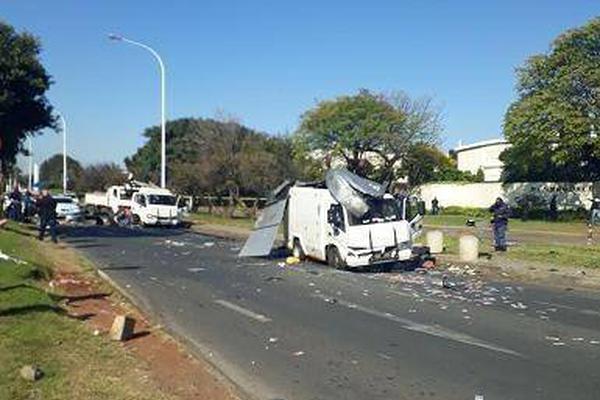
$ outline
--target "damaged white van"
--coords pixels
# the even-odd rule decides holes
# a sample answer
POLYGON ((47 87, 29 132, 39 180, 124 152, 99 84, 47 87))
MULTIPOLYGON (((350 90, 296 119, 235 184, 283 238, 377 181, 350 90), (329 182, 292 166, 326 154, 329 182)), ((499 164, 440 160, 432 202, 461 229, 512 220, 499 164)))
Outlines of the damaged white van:
POLYGON ((335 268, 358 267, 383 263, 410 260, 413 256, 413 237, 420 232, 418 216, 412 221, 406 221, 406 207, 389 194, 369 200, 369 210, 358 218, 339 202, 334 199, 329 190, 320 188, 306 187, 292 187, 289 191, 287 244, 295 257, 302 258, 308 257, 326 262, 335 268))
POLYGON ((421 231, 421 214, 410 215, 408 198, 397 199, 385 192, 386 186, 357 176, 344 169, 335 169, 327 173, 325 182, 286 184, 275 190, 272 200, 257 221, 254 229, 239 256, 263 256, 269 254, 276 237, 279 225, 283 220, 283 228, 286 245, 295 257, 302 259, 306 257, 327 262, 331 266, 342 269, 409 260, 413 258, 413 240, 421 231))

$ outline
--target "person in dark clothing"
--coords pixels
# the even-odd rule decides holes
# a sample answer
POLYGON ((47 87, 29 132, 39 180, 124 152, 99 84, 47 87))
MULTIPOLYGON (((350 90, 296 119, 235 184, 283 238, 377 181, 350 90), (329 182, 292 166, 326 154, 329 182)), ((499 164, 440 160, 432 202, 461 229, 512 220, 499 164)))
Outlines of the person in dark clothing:
POLYGON ((595 197, 592 201, 590 212, 589 222, 592 226, 597 224, 599 219, 600 219, 600 198, 595 197))
POLYGON ((555 193, 550 200, 549 209, 549 216, 551 221, 556 221, 558 217, 557 202, 557 197, 555 193))
POLYGON ((9 204, 8 208, 7 213, 8 218, 15 221, 21 221, 21 211, 22 205, 21 203, 22 197, 18 187, 15 187, 13 191, 9 196, 9 204))
POLYGON ((57 223, 56 218, 56 202, 47 190, 43 189, 41 196, 37 201, 36 205, 40 219, 39 232, 38 239, 42 241, 44 238, 47 227, 49 228, 50 234, 53 242, 57 244, 57 236, 56 227, 57 223))
POLYGON ((509 213, 509 209, 507 205, 501 198, 497 198, 494 204, 490 208, 490 212, 494 213, 493 214, 492 221, 493 226, 495 250, 498 251, 506 251, 507 247, 506 240, 506 234, 508 222, 509 213))
POLYGON ((434 198, 431 203, 432 205, 431 210, 432 215, 438 215, 439 213, 439 202, 436 196, 434 198))

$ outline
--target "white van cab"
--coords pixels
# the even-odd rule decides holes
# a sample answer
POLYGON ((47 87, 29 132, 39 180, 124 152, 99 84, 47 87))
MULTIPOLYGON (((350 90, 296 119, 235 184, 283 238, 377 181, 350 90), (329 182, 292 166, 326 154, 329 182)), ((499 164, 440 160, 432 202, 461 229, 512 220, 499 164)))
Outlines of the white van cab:
POLYGON ((323 261, 336 268, 355 267, 409 260, 413 257, 413 238, 420 233, 420 214, 412 220, 407 222, 406 208, 406 200, 399 201, 389 194, 385 194, 381 199, 372 199, 368 212, 359 218, 354 216, 341 204, 333 198, 329 190, 322 188, 293 186, 289 190, 287 246, 297 258, 308 257, 323 261))
POLYGON ((143 187, 133 194, 131 204, 131 211, 133 218, 135 224, 140 223, 144 225, 152 225, 175 226, 181 224, 181 210, 178 206, 178 198, 170 190, 151 187, 143 187))

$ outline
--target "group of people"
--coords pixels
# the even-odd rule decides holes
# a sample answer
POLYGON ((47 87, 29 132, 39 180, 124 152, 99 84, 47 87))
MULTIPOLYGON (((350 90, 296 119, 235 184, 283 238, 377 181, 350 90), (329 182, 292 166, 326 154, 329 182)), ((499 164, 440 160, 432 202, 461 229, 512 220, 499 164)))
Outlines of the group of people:
POLYGON ((23 193, 16 187, 8 196, 5 205, 5 214, 8 219, 16 221, 25 221, 32 217, 35 213, 35 203, 33 195, 28 190, 23 193))
POLYGON ((57 244, 57 220, 56 209, 57 203, 48 190, 44 189, 37 195, 33 194, 28 191, 22 193, 17 186, 8 196, 8 202, 4 210, 7 219, 20 222, 30 219, 37 214, 39 218, 39 230, 38 239, 43 241, 47 231, 49 231, 52 241, 57 244))

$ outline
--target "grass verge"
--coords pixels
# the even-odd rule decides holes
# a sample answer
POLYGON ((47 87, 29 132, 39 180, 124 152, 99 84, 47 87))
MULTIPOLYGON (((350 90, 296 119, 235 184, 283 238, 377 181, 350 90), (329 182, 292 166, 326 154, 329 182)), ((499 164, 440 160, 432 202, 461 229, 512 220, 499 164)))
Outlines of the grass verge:
MULTIPOLYGON (((581 221, 573 222, 563 222, 535 221, 531 220, 527 221, 523 221, 519 219, 510 219, 509 224, 511 230, 526 232, 568 233, 585 235, 587 231, 587 227, 585 223, 581 221)), ((437 226, 460 227, 465 226, 466 219, 471 218, 467 215, 426 215, 424 219, 424 224, 432 226, 437 226)), ((480 218, 474 218, 481 227, 488 225, 490 219, 480 218)))
MULTIPOLYGON (((525 244, 510 247, 506 253, 494 253, 494 259, 499 260, 511 260, 517 262, 529 262, 543 264, 549 266, 581 268, 600 268, 600 246, 555 245, 553 244, 525 244)), ((444 254, 458 256, 459 241, 458 236, 448 235, 444 235, 445 250, 444 254)), ((489 237, 480 238, 480 254, 493 253, 493 246, 489 237)))
POLYGON ((10 260, 0 260, 0 399, 156 399, 170 398, 143 379, 142 369, 133 357, 123 350, 121 346, 103 337, 93 335, 80 321, 69 316, 60 305, 60 294, 47 291, 44 281, 52 272, 54 260, 58 259, 53 246, 36 242, 25 228, 12 224, 8 230, 0 230, 0 249, 3 253, 25 261, 21 263, 10 260), (19 369, 28 363, 40 366, 44 372, 44 378, 37 382, 27 382, 19 376, 19 369))

